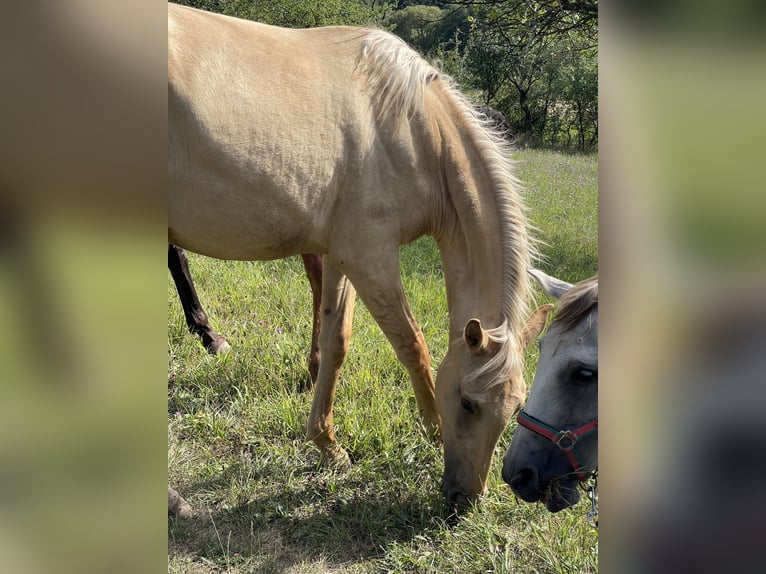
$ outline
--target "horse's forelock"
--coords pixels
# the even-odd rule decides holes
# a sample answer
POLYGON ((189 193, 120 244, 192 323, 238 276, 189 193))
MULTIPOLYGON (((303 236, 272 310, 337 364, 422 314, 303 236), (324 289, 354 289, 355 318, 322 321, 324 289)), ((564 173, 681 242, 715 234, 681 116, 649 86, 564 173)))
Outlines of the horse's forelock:
POLYGON ((576 284, 571 288, 560 298, 553 323, 558 329, 565 332, 571 330, 585 318, 590 312, 594 308, 598 305, 598 277, 594 276, 576 284))
POLYGON ((509 329, 507 323, 496 328, 487 331, 488 339, 498 346, 495 350, 492 357, 478 369, 466 375, 463 382, 469 395, 475 400, 482 402, 488 400, 488 395, 493 388, 510 379, 513 374, 521 371, 522 364, 523 350, 519 348, 518 340, 509 329), (480 384, 479 379, 486 379, 480 384))

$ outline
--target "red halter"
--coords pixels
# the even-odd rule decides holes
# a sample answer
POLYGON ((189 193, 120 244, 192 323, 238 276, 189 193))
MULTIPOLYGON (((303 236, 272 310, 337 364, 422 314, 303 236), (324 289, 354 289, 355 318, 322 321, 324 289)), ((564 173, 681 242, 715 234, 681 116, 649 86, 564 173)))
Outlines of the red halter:
POLYGON ((579 440, 592 433, 597 432, 598 426, 598 418, 576 428, 560 430, 550 426, 522 410, 517 414, 517 420, 520 425, 551 441, 565 453, 579 480, 586 481, 591 472, 587 473, 581 457, 575 446, 579 440))

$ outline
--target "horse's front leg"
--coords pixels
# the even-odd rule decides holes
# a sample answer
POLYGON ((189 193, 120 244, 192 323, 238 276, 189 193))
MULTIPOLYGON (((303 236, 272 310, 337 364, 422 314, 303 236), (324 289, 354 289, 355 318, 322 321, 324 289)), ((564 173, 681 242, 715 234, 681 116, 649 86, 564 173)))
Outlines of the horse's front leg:
POLYGON ((398 250, 394 249, 389 251, 382 249, 375 253, 369 252, 364 260, 376 262, 374 266, 363 263, 359 265, 350 264, 344 268, 354 284, 367 308, 393 346, 398 359, 408 371, 418 406, 426 427, 432 436, 439 437, 441 423, 435 402, 435 387, 431 371, 429 351, 423 334, 412 313, 408 303, 400 275, 398 250))
POLYGON ((322 315, 319 342, 321 358, 314 397, 307 427, 307 438, 313 441, 320 450, 323 463, 342 468, 350 467, 350 460, 347 452, 337 445, 333 429, 333 405, 339 372, 349 346, 356 291, 344 274, 328 263, 326 256, 323 264, 322 289, 322 315))

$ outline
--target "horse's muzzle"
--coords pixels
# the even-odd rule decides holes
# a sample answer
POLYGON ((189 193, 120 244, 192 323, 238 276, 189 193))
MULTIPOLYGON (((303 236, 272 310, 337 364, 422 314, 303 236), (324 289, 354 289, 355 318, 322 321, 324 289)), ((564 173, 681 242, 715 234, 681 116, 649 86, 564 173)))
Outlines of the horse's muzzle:
POLYGON ((580 494, 577 490, 576 486, 568 487, 563 487, 563 485, 558 483, 552 483, 546 491, 543 500, 548 512, 555 513, 572 506, 578 502, 580 498, 580 494))
POLYGON ((471 499, 462 493, 458 492, 451 495, 447 498, 449 504, 452 511, 459 513, 465 511, 471 504, 471 499))
POLYGON ((512 474, 509 470, 508 465, 504 465, 502 473, 503 480, 509 485, 516 495, 526 502, 534 502, 540 500, 543 494, 539 489, 539 476, 537 470, 532 467, 524 467, 512 474))
POLYGON ((450 513, 455 514, 461 513, 470 507, 474 503, 480 499, 480 496, 467 494, 464 490, 453 485, 449 486, 445 483, 443 486, 442 491, 449 509, 450 513))
POLYGON ((527 502, 534 502, 541 501, 550 512, 554 513, 574 505, 581 498, 576 488, 577 483, 576 479, 554 478, 541 482, 537 469, 533 467, 524 467, 512 473, 506 464, 503 468, 503 479, 518 497, 527 502))

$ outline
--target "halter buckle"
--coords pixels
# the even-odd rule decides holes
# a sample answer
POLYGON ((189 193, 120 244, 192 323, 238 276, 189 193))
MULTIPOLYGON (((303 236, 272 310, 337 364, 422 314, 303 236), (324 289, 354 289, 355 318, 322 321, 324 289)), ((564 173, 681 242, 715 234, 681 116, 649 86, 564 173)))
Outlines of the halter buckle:
POLYGON ((563 430, 558 433, 556 438, 555 443, 561 450, 569 450, 573 448, 578 441, 578 437, 576 433, 571 430, 563 430), (566 440, 570 442, 567 444, 562 442, 566 440))

